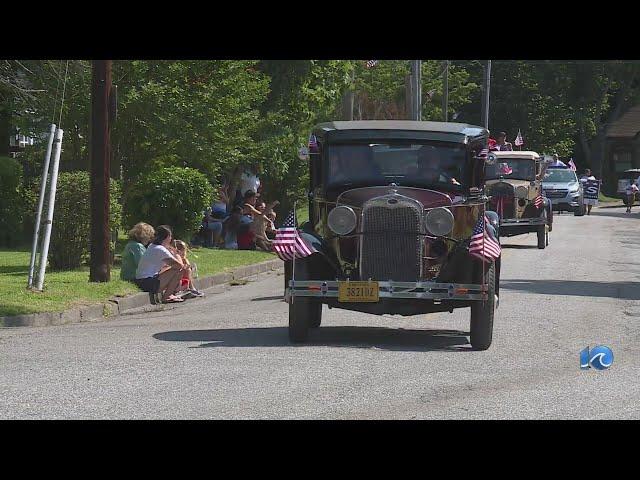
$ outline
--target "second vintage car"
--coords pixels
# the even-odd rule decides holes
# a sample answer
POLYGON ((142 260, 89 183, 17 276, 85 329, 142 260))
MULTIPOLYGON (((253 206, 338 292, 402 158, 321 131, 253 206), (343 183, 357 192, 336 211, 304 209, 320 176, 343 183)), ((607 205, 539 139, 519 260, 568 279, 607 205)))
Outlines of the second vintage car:
POLYGON ((498 213, 499 219, 499 237, 507 237, 529 233, 536 233, 538 248, 543 249, 549 244, 549 233, 552 229, 553 213, 551 202, 543 196, 541 179, 543 178, 548 162, 536 152, 530 151, 498 151, 490 152, 486 172, 486 192, 490 199, 490 208, 498 213))
POLYGON ((470 342, 474 349, 486 350, 492 342, 494 312, 499 296, 501 250, 496 232, 498 219, 496 213, 487 211, 484 193, 484 165, 488 130, 467 124, 408 121, 353 121, 324 123, 314 127, 310 163, 310 220, 304 225, 300 236, 318 252, 293 262, 288 288, 289 308, 289 337, 294 342, 306 341, 310 329, 320 326, 323 306, 377 314, 417 315, 471 307, 470 342))

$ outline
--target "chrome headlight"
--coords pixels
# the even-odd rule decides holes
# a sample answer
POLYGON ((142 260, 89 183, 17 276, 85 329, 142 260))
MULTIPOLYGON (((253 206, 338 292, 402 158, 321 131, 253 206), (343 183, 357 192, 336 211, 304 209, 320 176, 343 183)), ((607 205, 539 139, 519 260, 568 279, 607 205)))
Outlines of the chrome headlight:
POLYGON ((527 198, 528 194, 528 188, 524 186, 520 185, 515 190, 515 194, 516 198, 525 199, 527 198))
POLYGON ((338 235, 346 235, 352 232, 357 227, 357 217, 353 209, 347 206, 337 206, 329 213, 327 222, 330 229, 338 235))
POLYGON ((439 207, 428 211, 425 217, 425 225, 427 230, 434 236, 444 236, 448 234, 453 230, 454 222, 454 217, 452 213, 449 209, 443 207, 439 207))

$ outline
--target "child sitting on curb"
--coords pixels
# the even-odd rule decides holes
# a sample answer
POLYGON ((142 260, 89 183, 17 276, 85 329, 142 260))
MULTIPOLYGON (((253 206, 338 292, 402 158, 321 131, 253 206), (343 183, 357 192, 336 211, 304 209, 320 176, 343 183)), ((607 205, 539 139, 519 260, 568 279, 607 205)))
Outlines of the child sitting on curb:
POLYGON ((187 252, 188 248, 185 242, 181 240, 175 240, 174 243, 175 253, 179 256, 186 267, 183 274, 179 288, 180 293, 181 291, 196 297, 202 297, 205 295, 196 289, 193 283, 194 272, 197 272, 197 266, 189 262, 187 258, 187 252))

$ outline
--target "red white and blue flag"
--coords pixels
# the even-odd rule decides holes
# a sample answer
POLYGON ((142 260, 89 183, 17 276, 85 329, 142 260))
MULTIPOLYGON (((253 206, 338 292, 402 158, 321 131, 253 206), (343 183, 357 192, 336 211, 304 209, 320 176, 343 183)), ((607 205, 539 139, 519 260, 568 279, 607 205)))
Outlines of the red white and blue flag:
POLYGON ((516 138, 513 143, 517 146, 522 146, 524 143, 523 138, 521 134, 520 129, 516 138))
POLYGON ((534 206, 537 208, 539 208, 543 206, 544 204, 543 196, 539 195, 534 199, 534 206))
POLYGON ((577 171, 577 168, 574 162, 573 163, 573 159, 571 159, 568 163, 568 165, 572 171, 577 171))
POLYGON ((293 258, 304 258, 318 251, 312 246, 307 244, 299 235, 294 210, 288 216, 282 226, 276 232, 276 236, 273 242, 273 250, 279 258, 285 261, 293 260, 293 258))
POLYGON ((485 215, 481 215, 474 227, 469 246, 469 254, 485 262, 490 262, 495 260, 501 255, 501 248, 498 242, 489 236, 486 232, 485 226, 488 221, 485 215))
POLYGON ((366 67, 369 68, 371 68, 377 65, 378 64, 378 60, 368 60, 366 63, 366 67))

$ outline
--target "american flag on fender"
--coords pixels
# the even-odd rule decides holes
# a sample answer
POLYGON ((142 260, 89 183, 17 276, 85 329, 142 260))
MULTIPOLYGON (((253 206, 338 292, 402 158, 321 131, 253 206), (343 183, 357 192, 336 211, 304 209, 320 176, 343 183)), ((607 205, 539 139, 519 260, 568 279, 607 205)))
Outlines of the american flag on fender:
POLYGON ((366 63, 366 68, 371 68, 377 65, 378 64, 378 60, 368 60, 366 63))
POLYGON ((544 201, 541 195, 538 195, 534 200, 534 206, 537 208, 543 207, 544 201))
POLYGON ((489 149, 488 148, 484 148, 478 153, 477 157, 480 158, 487 158, 489 151, 489 149))
POLYGON ((478 220, 473 230, 472 236, 470 240, 469 251, 470 255, 474 256, 485 262, 489 262, 497 259, 501 253, 501 246, 492 238, 486 234, 485 224, 489 220, 483 215, 478 220))
POLYGON ((317 252, 317 250, 305 242, 298 234, 297 224, 294 210, 288 216, 282 226, 276 232, 276 236, 273 242, 273 251, 284 261, 288 261, 294 258, 300 258, 305 257, 317 252))

